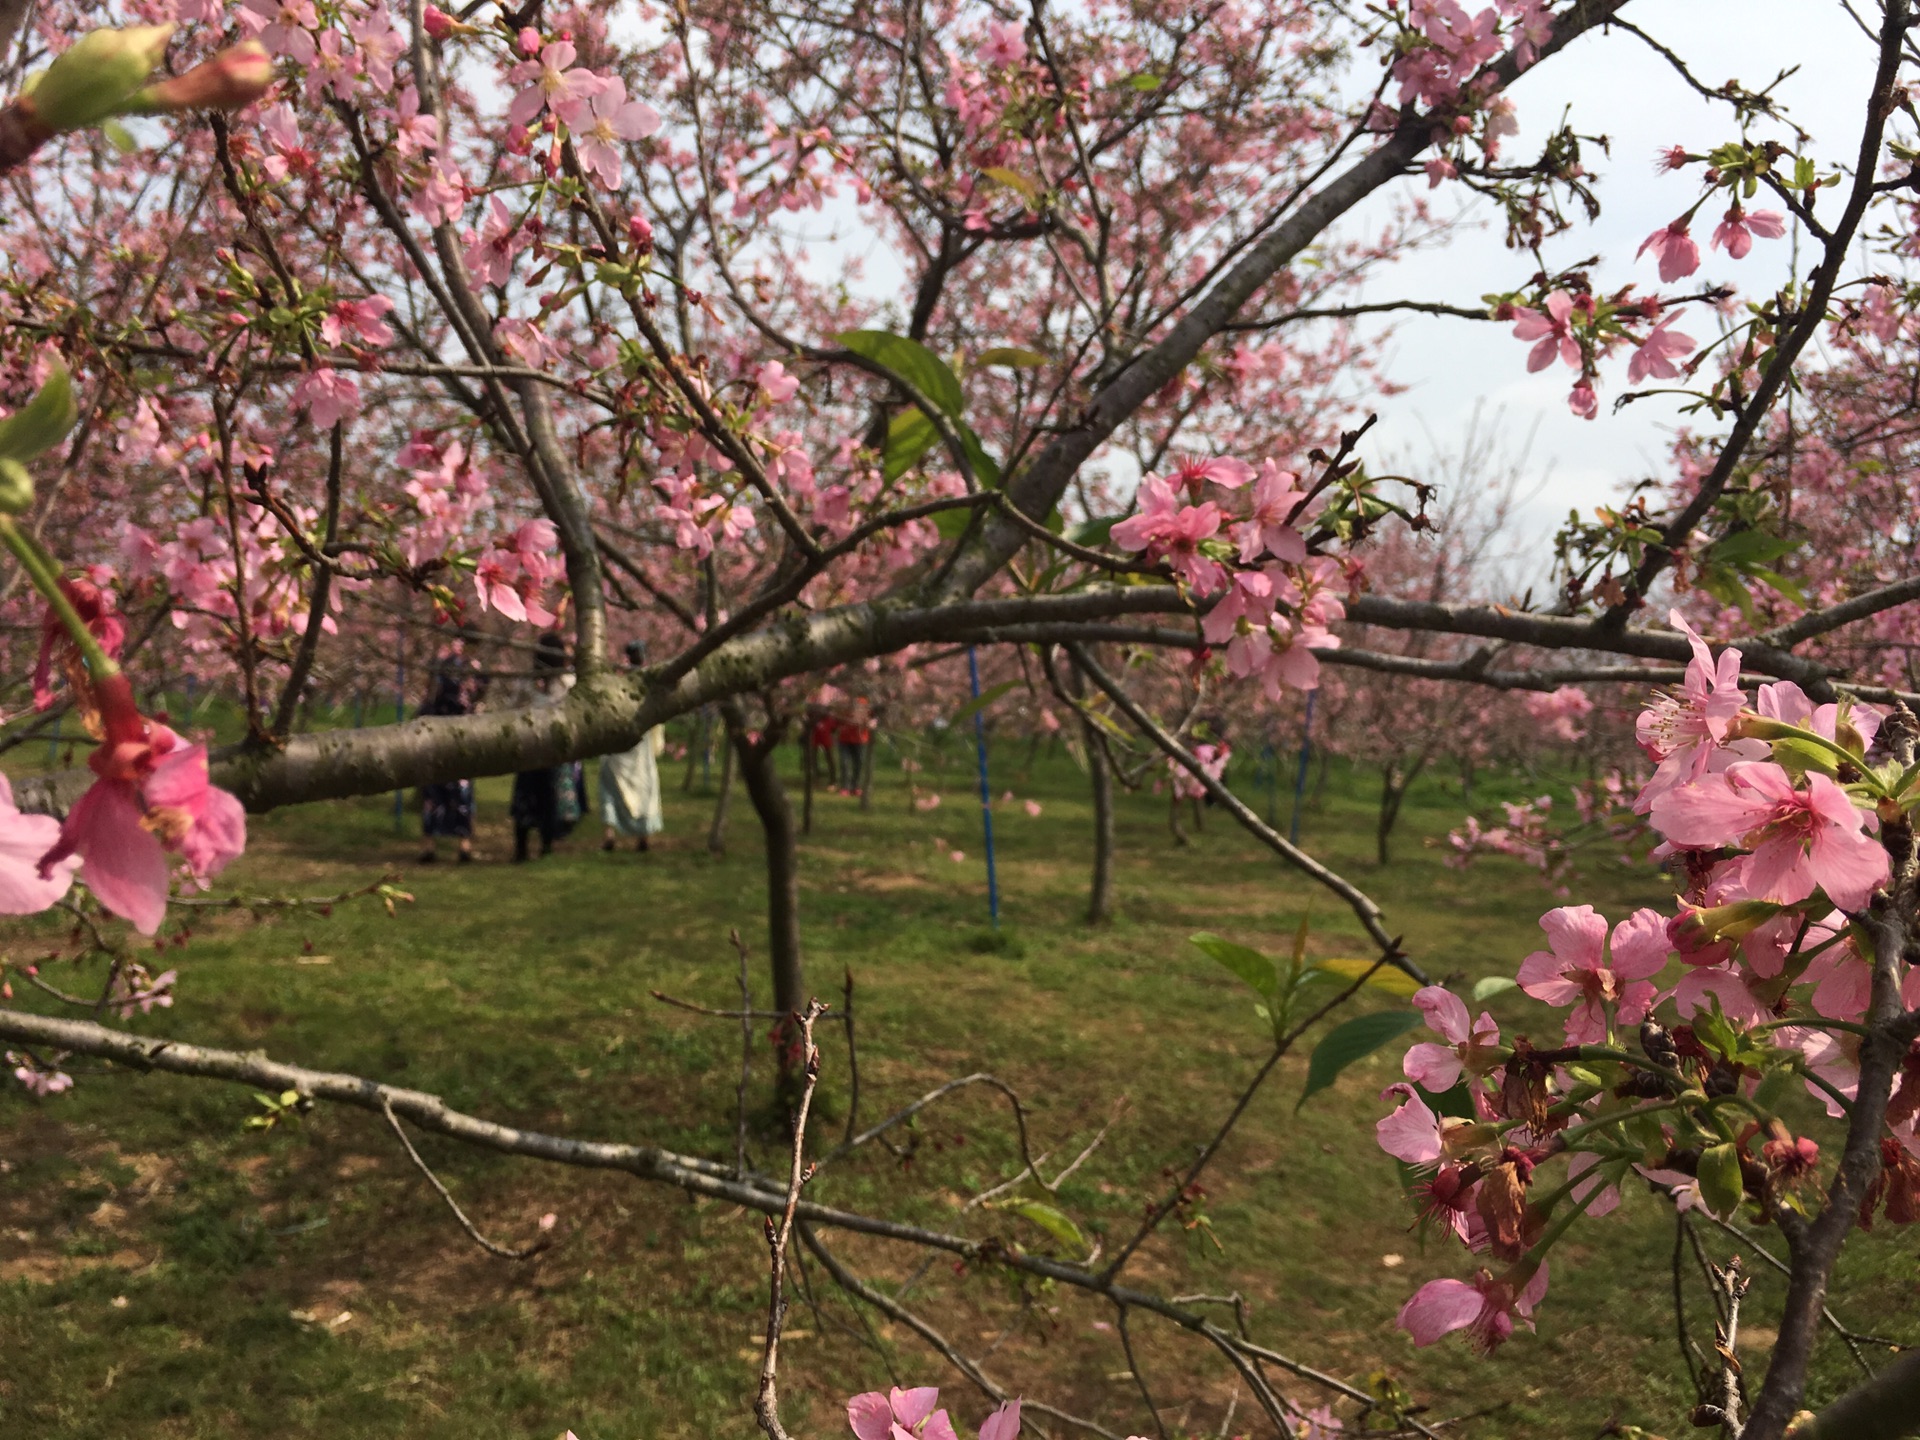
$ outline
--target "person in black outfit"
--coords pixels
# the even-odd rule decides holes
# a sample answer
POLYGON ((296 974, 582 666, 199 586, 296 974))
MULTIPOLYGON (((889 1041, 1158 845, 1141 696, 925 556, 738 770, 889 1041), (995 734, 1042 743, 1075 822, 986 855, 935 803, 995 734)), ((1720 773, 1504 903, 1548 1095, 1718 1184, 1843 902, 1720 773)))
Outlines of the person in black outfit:
MULTIPOLYGON (((560 765, 520 772, 515 777, 509 809, 515 829, 515 862, 527 861, 532 833, 539 832, 542 857, 551 854, 554 843, 568 834, 584 809, 584 774, 578 762, 566 762, 560 765)), ((570 687, 571 677, 566 674, 567 656, 565 641, 556 630, 543 633, 535 644, 532 705, 559 705, 570 687)))
MULTIPOLYGON (((444 836, 458 840, 458 862, 464 865, 473 861, 474 786, 470 778, 426 785, 420 788, 422 828, 425 846, 418 860, 424 865, 438 860, 438 839, 444 836)), ((475 713, 484 695, 486 684, 455 646, 437 657, 428 697, 420 713, 433 716, 455 716, 475 713)))

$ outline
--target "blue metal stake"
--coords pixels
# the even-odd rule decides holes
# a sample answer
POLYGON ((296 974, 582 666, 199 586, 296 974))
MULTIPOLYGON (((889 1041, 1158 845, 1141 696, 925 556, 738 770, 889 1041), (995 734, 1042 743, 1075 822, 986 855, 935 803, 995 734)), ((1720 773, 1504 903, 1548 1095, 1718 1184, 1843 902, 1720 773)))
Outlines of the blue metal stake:
MULTIPOLYGON (((997 930, 999 911, 987 752, 985 743, 983 713, 977 708, 974 715, 977 763, 988 882, 990 922, 997 930)), ((979 700, 981 692, 977 655, 973 646, 968 651, 971 694, 975 702, 979 700)))
POLYGON ((1265 787, 1267 796, 1266 821, 1270 829, 1277 823, 1277 788, 1278 754, 1270 740, 1263 748, 1255 772, 1265 787))
MULTIPOLYGON (((396 663, 396 696, 395 719, 396 725, 405 721, 405 682, 404 649, 400 650, 396 663)), ((396 835, 404 832, 404 790, 396 789, 394 793, 394 827, 396 835)))
POLYGON ((50 739, 49 762, 49 769, 57 768, 59 747, 64 717, 64 713, 57 715, 50 739))
POLYGON ((1297 844, 1299 839, 1302 803, 1311 750, 1311 734, 1317 689, 1308 692, 1301 745, 1298 762, 1289 837, 1291 843, 1297 844))

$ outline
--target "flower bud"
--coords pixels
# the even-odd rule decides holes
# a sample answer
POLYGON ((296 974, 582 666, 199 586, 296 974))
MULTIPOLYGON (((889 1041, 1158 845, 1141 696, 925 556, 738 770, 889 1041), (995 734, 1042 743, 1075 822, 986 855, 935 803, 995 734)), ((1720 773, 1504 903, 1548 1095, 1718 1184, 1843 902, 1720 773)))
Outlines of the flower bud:
POLYGON ((1780 912, 1783 906, 1770 902, 1748 900, 1707 908, 1686 905, 1666 926, 1668 939, 1684 958, 1723 943, 1741 939, 1780 912))
POLYGON ((147 87, 135 96, 127 110, 138 114, 177 113, 190 110, 238 110, 261 98, 273 84, 272 60, 266 48, 257 40, 249 40, 224 50, 183 74, 147 87))
POLYGON ((11 515, 23 514, 31 508, 35 495, 32 479, 26 468, 16 460, 0 457, 0 513, 11 515))
POLYGON ((30 402, 0 423, 0 457, 18 463, 31 460, 58 444, 72 428, 77 417, 68 371, 63 363, 55 359, 46 380, 30 402))
POLYGON ((443 41, 454 36, 471 35, 481 33, 476 27, 462 22, 436 6, 430 4, 425 7, 423 19, 424 26, 431 38, 443 41))
POLYGON ((119 112, 145 83, 163 54, 174 27, 168 25, 92 30, 54 60, 33 84, 24 101, 38 125, 55 134, 90 126, 119 112))
POLYGON ((1740 739, 1756 739, 1770 743, 1799 736, 1804 733, 1797 727, 1783 721, 1767 718, 1750 711, 1742 711, 1729 726, 1727 738, 1731 740, 1740 739))

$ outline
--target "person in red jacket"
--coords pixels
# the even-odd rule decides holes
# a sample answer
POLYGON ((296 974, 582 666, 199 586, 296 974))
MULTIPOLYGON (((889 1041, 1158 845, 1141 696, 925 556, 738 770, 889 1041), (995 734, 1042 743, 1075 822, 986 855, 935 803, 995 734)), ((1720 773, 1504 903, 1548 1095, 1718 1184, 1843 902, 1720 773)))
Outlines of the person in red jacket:
POLYGON ((836 732, 841 764, 841 792, 848 795, 857 795, 861 788, 867 749, 871 741, 868 703, 863 697, 854 701, 852 714, 838 719, 836 732))

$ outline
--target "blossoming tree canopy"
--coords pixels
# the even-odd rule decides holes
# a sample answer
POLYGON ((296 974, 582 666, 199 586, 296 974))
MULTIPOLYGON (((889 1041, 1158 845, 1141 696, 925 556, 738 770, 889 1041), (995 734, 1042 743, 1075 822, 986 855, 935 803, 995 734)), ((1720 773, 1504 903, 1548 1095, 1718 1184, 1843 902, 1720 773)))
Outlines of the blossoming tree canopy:
MULTIPOLYGON (((1232 807, 1222 742, 1188 748, 1088 646, 1172 650, 1193 677, 1276 707, 1317 689, 1327 668, 1534 692, 1528 714, 1571 740, 1591 721, 1590 685, 1668 686, 1637 729, 1654 771, 1635 801, 1686 890, 1678 915, 1557 908, 1518 985, 1564 1013, 1565 1045, 1538 1049, 1431 986, 1393 1023, 1428 1024, 1380 1137, 1484 1267, 1417 1291, 1402 1320, 1422 1343, 1463 1328, 1489 1348, 1537 1313, 1553 1244, 1638 1170, 1724 1217, 1750 1204, 1795 1236, 1796 1308, 1746 1434, 1773 1440, 1799 1406, 1818 1294, 1857 1215, 1913 1213, 1912 768, 1911 676, 1848 634, 1899 637, 1920 591, 1906 552, 1847 499, 1852 475, 1888 494, 1915 337, 1901 269, 1912 252, 1909 0, 1884 0, 1861 37, 1876 63, 1855 136, 1828 155, 1746 85, 1710 90, 1725 137, 1662 157, 1676 213, 1638 247, 1646 279, 1606 295, 1539 248, 1600 200, 1571 120, 1522 158, 1512 83, 1576 45, 1649 44, 1623 0, 1423 0, 1358 12, 1306 3, 1005 9, 977 3, 394 7, 381 0, 140 0, 124 8, 61 0, 32 10, 26 51, 45 61, 0 112, 0 171, 12 181, 0 330, 0 534, 18 569, 6 598, 21 705, 75 713, 93 742, 84 770, 0 796, 0 910, 27 914, 65 901, 76 878, 102 907, 153 934, 175 881, 204 882, 244 849, 244 810, 513 770, 614 750, 692 708, 951 646, 1052 645, 1196 790, 1232 807), (1378 312, 1511 327, 1515 373, 1567 369, 1577 415, 1618 383, 1683 391, 1697 418, 1674 483, 1570 523, 1558 540, 1559 592, 1543 606, 1372 585, 1383 539, 1428 528, 1431 485, 1369 463, 1366 412, 1392 397, 1354 317, 1378 312), (425 668, 447 637, 520 661, 563 625, 579 682, 561 703, 339 731, 302 731, 303 704, 425 668), (1506 216, 1511 285, 1476 308, 1361 291, 1412 246, 1454 237, 1412 180, 1491 196, 1506 216), (248 735, 221 756, 171 726, 152 698, 183 678, 236 695, 248 735), (1738 273, 1764 245, 1796 256, 1792 283, 1755 296, 1686 287, 1704 262, 1697 234, 1738 273), (1780 1118, 1782 1088, 1812 1085, 1845 1132, 1836 1172, 1780 1118), (1406 192, 1365 237, 1343 225, 1370 196, 1406 192), (1809 443, 1780 403, 1798 390, 1819 398, 1809 443), (617 639, 647 641, 649 666, 617 671, 617 639), (1815 380, 1803 359, 1826 343, 1840 361, 1815 380)), ((1419 975, 1368 896, 1240 809, 1232 813, 1357 915, 1387 965, 1419 975)), ((927 1435, 941 1413, 921 1391, 860 1397, 853 1427, 927 1435)), ((68 1026, 61 1043, 124 1060, 124 1036, 68 1026)), ((715 1174, 651 1157, 648 1171, 703 1194, 715 1174)), ((1282 1053, 1279 973, 1256 966, 1282 1053)), ((775 1213, 773 1192, 740 1179, 739 1201, 775 1213)), ((24 1036, 42 1018, 5 1010, 0 1033, 24 1036)))

